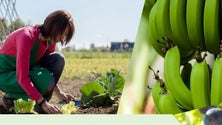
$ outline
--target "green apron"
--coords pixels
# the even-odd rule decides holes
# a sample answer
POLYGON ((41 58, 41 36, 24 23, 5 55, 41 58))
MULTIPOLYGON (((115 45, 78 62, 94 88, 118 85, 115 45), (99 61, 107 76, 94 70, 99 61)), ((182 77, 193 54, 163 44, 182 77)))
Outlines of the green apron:
MULTIPOLYGON (((4 91, 4 92, 9 94, 14 98, 18 99, 19 98, 23 98, 21 99, 27 100, 29 97, 21 87, 18 82, 16 76, 16 57, 14 56, 10 56, 2 54, 0 54, 0 90, 4 91)), ((37 64, 37 54, 39 45, 39 41, 36 41, 31 51, 30 64, 30 68, 29 75, 34 85, 41 94, 44 94, 52 77, 52 73, 50 72, 45 68, 43 68, 37 64)))

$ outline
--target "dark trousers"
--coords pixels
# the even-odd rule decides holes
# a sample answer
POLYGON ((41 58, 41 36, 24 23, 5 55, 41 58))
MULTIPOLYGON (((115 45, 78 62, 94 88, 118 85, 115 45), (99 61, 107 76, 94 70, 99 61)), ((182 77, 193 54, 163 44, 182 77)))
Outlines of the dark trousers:
POLYGON ((39 64, 41 66, 47 69, 52 73, 53 73, 53 77, 52 77, 50 82, 47 88, 45 93, 43 95, 44 98, 49 101, 51 99, 53 92, 54 89, 59 80, 65 65, 65 60, 64 56, 61 53, 55 52, 49 55, 45 55, 40 59, 39 64))

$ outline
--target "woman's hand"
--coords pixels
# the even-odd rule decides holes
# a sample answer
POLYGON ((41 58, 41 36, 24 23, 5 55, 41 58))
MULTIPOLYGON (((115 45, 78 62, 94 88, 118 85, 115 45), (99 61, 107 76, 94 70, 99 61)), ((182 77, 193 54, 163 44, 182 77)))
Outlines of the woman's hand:
POLYGON ((62 113, 60 108, 55 105, 53 105, 49 103, 47 102, 49 101, 44 101, 42 105, 41 106, 43 110, 49 114, 61 114, 62 113))
POLYGON ((75 99, 74 96, 70 95, 72 94, 64 93, 57 85, 54 90, 54 91, 59 99, 63 100, 67 102, 71 101, 75 99))
POLYGON ((58 94, 57 93, 58 99, 59 97, 62 101, 63 100, 67 102, 71 101, 75 99, 71 94, 67 94, 67 93, 62 92, 58 94))

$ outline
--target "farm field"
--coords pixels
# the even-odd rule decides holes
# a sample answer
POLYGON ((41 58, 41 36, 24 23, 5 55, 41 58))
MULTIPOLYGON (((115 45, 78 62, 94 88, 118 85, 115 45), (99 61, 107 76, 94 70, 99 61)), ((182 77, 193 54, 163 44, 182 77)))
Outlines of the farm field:
POLYGON ((126 75, 128 67, 130 57, 131 53, 119 53, 103 52, 105 53, 99 52, 64 52, 64 54, 66 58, 66 64, 65 69, 62 75, 62 78, 72 78, 70 79, 83 78, 92 77, 95 75, 99 75, 99 74, 103 75, 112 68, 119 70, 122 72, 122 75, 126 75))
MULTIPOLYGON (((90 52, 84 51, 86 52, 63 52, 63 53, 66 58, 66 65, 64 71, 58 84, 59 84, 63 91, 66 92, 71 93, 76 99, 80 100, 81 98, 80 87, 81 89, 82 85, 94 80, 102 75, 104 75, 112 69, 115 69, 120 70, 122 76, 126 77, 131 54, 132 53, 117 53, 103 52, 105 53, 99 52, 90 52)), ((116 114, 118 108, 117 105, 110 105, 112 106, 96 107, 91 107, 87 108, 77 107, 77 112, 74 114, 116 114)), ((52 103, 58 105, 59 107, 63 105, 58 103, 60 101, 54 94, 51 100, 52 103)), ((0 113, 6 113, 8 112, 4 112, 4 109, 0 107, 0 113)), ((0 91, 0 96, 1 98, 2 94, 0 91)))

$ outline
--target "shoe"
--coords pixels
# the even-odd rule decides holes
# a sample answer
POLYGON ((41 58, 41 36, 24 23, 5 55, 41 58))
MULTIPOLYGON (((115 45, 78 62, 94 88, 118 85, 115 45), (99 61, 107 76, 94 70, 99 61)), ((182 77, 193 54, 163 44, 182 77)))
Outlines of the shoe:
POLYGON ((16 100, 16 99, 12 97, 8 94, 4 94, 6 95, 3 95, 2 100, 2 102, 1 102, 4 107, 5 108, 9 111, 7 112, 14 113, 13 106, 14 108, 14 100, 16 100))
POLYGON ((6 107, 6 108, 10 109, 10 108, 14 107, 14 100, 16 100, 16 99, 12 97, 8 94, 5 94, 2 99, 4 104, 6 107))

